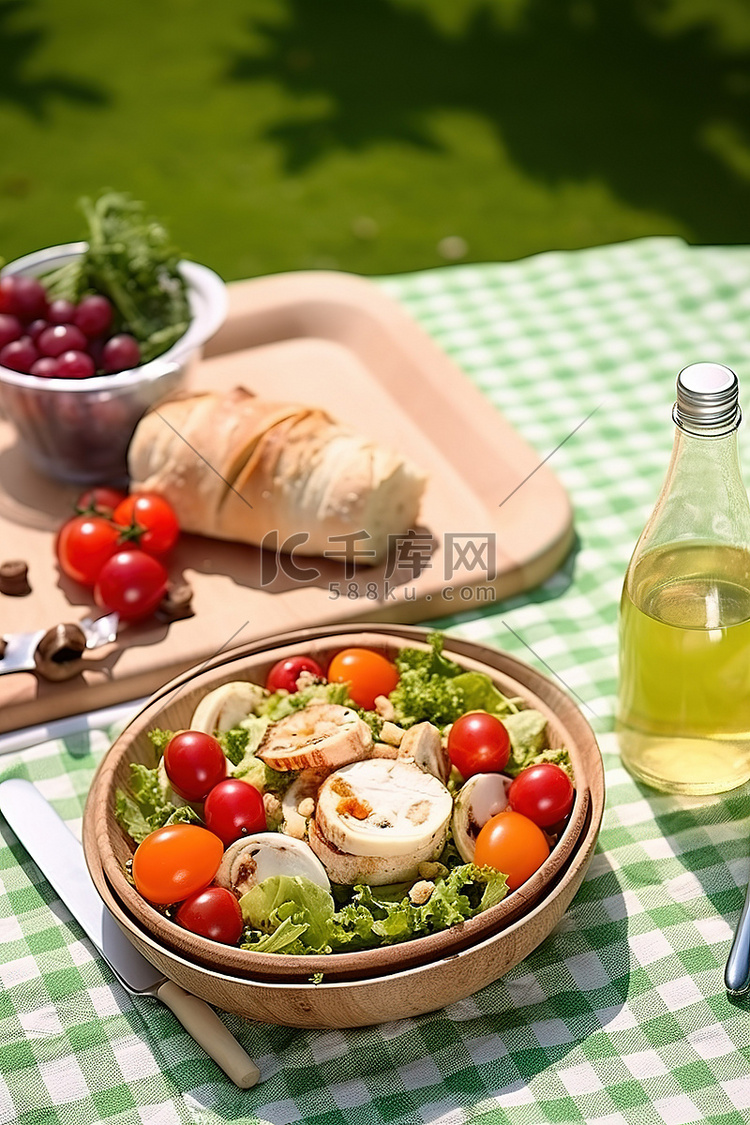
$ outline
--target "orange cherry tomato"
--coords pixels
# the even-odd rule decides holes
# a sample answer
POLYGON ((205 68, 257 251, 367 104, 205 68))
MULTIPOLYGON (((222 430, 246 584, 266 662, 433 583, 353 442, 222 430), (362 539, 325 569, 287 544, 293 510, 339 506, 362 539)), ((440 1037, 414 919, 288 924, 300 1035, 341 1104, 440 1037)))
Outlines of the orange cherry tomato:
POLYGON ((490 818, 477 835, 474 863, 479 866, 489 866, 506 874, 510 891, 517 889, 539 868, 549 855, 549 846, 543 831, 526 816, 507 808, 490 818))
POLYGON ((148 835, 138 847, 133 858, 132 872, 136 888, 143 897, 154 904, 166 905, 183 901, 212 882, 221 861, 224 849, 221 839, 206 829, 195 824, 179 823, 157 829, 148 835))
POLYGON ((376 696, 382 695, 387 696, 397 685, 399 678, 397 667, 377 652, 363 648, 350 648, 341 651, 333 657, 327 672, 327 680, 332 683, 348 683, 351 699, 359 706, 366 709, 373 709, 376 696))

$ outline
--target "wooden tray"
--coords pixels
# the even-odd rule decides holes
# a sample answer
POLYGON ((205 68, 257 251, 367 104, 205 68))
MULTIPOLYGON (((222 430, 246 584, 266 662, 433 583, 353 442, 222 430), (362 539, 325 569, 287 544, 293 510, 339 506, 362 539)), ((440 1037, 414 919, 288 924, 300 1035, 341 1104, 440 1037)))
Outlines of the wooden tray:
MULTIPOLYGON (((385 444, 402 449, 427 472, 429 480, 413 545, 397 544, 391 562, 374 568, 359 564, 352 576, 338 560, 297 557, 298 566, 314 570, 303 582, 276 553, 185 534, 170 561, 171 574, 184 577, 194 589, 194 617, 168 625, 151 622, 123 627, 115 645, 89 654, 90 668, 68 684, 51 684, 27 672, 0 677, 0 732, 149 694, 169 678, 223 650, 288 629, 346 620, 420 621, 513 595, 539 584, 560 564, 573 542, 572 513, 567 494, 548 467, 413 320, 372 282, 347 274, 307 271, 230 284, 228 318, 188 377, 192 387, 210 389, 244 385, 268 398, 309 402, 385 444)), ((25 598, 0 597, 0 634, 46 628, 61 621, 76 621, 92 611, 90 593, 59 574, 53 558, 53 537, 79 490, 41 478, 28 464, 8 423, 0 421, 0 559, 23 558, 29 562, 33 594, 25 598)))

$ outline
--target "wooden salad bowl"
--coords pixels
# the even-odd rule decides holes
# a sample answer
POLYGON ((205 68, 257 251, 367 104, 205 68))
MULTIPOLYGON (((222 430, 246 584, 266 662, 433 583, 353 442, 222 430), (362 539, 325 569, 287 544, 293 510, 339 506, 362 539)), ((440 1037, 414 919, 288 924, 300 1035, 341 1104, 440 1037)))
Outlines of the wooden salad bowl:
POLYGON ((114 817, 116 789, 129 789, 131 761, 153 766, 157 758, 147 732, 156 727, 173 730, 188 728, 196 704, 207 692, 227 682, 242 679, 263 683, 270 666, 283 657, 305 652, 325 667, 336 651, 352 646, 373 648, 392 658, 400 647, 427 647, 428 630, 407 625, 326 625, 254 642, 179 676, 154 695, 113 744, 94 777, 84 813, 83 847, 96 889, 137 948, 166 975, 211 1004, 247 1017, 290 1026, 341 1027, 364 1025, 434 1010, 468 995, 496 979, 534 950, 557 924, 581 884, 596 844, 604 808, 604 777, 602 761, 593 731, 576 705, 554 682, 510 655, 453 637, 445 637, 444 653, 467 669, 486 672, 505 695, 521 697, 547 717, 550 746, 566 746, 573 766, 577 794, 567 826, 546 862, 524 885, 489 910, 444 932, 375 950, 325 955, 295 956, 257 953, 216 943, 185 930, 141 898, 124 870, 135 849, 114 817))

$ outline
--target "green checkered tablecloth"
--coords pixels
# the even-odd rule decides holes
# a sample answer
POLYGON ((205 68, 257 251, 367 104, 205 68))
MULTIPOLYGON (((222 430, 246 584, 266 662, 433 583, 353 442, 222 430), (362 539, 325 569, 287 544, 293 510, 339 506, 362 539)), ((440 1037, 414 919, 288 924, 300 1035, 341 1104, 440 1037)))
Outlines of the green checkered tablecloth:
MULTIPOLYGON (((262 1069, 262 1084, 246 1092, 233 1087, 160 1004, 124 994, 3 821, 0 857, 0 1125, 221 1123, 339 1125, 587 1122, 591 1125, 673 1125, 702 1120, 737 1125, 750 1119, 750 1010, 727 1002, 722 973, 749 874, 748 791, 698 801, 658 795, 634 783, 620 766, 610 731, 616 678, 616 616, 623 571, 664 475, 672 440, 670 413, 676 374, 688 362, 710 358, 730 365, 750 392, 750 248, 692 248, 675 239, 652 239, 579 252, 549 253, 518 263, 455 267, 381 280, 540 453, 557 472, 575 503, 577 546, 561 570, 531 594, 442 623, 458 635, 504 647, 561 679, 600 733, 609 792, 600 843, 584 885, 552 937, 505 978, 464 1001, 431 1015, 353 1031, 310 1032, 225 1019, 262 1069)), ((89 781, 112 732, 104 721, 0 757, 0 775, 29 776, 76 830, 89 781)), ((740 432, 746 466, 750 457, 750 435, 740 432)))

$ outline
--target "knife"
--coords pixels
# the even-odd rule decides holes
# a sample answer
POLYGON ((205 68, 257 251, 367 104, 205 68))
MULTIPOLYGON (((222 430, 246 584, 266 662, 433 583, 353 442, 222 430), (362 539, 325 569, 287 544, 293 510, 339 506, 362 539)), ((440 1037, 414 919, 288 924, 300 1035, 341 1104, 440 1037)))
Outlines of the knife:
POLYGON ((134 995, 155 996, 169 1007, 182 1025, 237 1086, 246 1089, 256 1084, 260 1076, 258 1068, 211 1007, 164 976, 137 950, 117 924, 96 890, 87 869, 82 846, 67 826, 32 783, 23 779, 12 778, 0 783, 0 809, 21 843, 127 991, 134 995))
POLYGON ((750 882, 749 882, 743 907, 725 968, 725 985, 728 995, 732 998, 739 998, 745 996, 750 990, 750 882))

